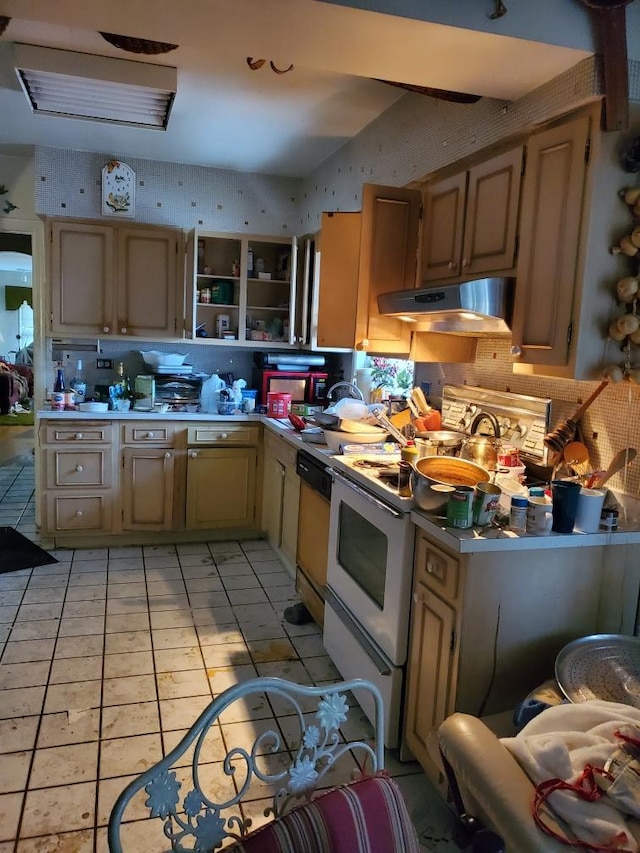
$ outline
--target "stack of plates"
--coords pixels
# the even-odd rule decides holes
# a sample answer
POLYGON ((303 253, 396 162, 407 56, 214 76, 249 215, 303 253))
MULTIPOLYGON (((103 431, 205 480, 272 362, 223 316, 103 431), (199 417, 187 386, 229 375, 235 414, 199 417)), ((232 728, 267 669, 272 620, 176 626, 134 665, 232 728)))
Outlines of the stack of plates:
POLYGON ((159 365, 155 367, 151 368, 152 373, 163 375, 187 375, 191 374, 194 366, 185 364, 184 365, 174 366, 165 366, 159 365))

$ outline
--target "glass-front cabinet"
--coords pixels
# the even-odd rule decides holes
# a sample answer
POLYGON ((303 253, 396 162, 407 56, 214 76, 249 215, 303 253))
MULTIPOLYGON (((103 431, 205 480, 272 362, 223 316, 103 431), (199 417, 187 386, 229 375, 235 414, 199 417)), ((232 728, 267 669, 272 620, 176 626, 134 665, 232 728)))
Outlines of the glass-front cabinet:
POLYGON ((296 239, 201 232, 195 230, 189 236, 187 251, 189 278, 193 283, 188 299, 186 337, 205 342, 257 346, 298 346, 295 328, 297 249, 296 239))

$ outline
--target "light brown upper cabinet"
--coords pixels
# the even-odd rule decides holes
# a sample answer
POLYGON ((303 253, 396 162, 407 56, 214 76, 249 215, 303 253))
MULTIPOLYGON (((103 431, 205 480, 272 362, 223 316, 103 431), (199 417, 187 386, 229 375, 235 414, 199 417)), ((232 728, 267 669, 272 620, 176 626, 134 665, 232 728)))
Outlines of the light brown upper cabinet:
POLYGON ((514 268, 516 259, 518 211, 524 147, 520 146, 477 164, 465 171, 428 185, 425 189, 421 279, 426 282, 471 276, 514 268))
POLYGON ((410 347, 410 331, 408 325, 396 319, 382 316, 378 313, 377 298, 381 293, 415 287, 416 281, 418 230, 421 197, 419 191, 364 184, 362 211, 357 213, 323 213, 321 231, 317 240, 314 270, 316 300, 311 311, 311 339, 317 341, 317 348, 360 349, 392 355, 408 355, 410 347))
POLYGON ((527 173, 524 180, 520 231, 521 235, 513 321, 514 372, 586 380, 599 379, 607 362, 622 364, 623 358, 616 345, 606 340, 609 323, 623 311, 617 304, 615 286, 618 279, 632 274, 635 268, 625 256, 613 257, 609 249, 630 229, 631 221, 628 208, 619 197, 619 190, 633 183, 620 164, 620 153, 629 136, 621 132, 604 132, 600 129, 601 105, 598 101, 530 137, 528 147, 527 173))
POLYGON ((134 336, 149 339, 182 336, 183 294, 182 234, 181 229, 54 219, 48 222, 50 301, 50 332, 54 334, 72 334, 94 336, 134 336))
POLYGON ((546 365, 562 365, 567 363, 572 334, 572 316, 587 165, 591 122, 589 116, 581 116, 569 122, 534 135, 529 141, 527 172, 524 180, 521 225, 521 240, 513 322, 513 354, 523 362, 546 365))

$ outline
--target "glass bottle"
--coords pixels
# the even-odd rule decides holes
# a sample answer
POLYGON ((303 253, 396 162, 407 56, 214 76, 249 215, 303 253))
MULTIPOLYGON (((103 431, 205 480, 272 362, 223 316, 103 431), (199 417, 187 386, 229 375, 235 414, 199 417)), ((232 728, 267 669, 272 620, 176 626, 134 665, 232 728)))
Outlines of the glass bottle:
POLYGON ((52 397, 52 408, 55 410, 64 410, 66 401, 66 386, 64 372, 64 368, 58 368, 54 382, 52 397))
POLYGON ((76 363, 75 373, 70 383, 70 387, 74 394, 76 404, 84 401, 86 394, 86 381, 84 377, 83 365, 82 360, 78 359, 76 363))
POLYGON ((54 382, 53 391, 57 393, 62 393, 66 390, 66 386, 64 372, 64 368, 59 368, 57 371, 56 378, 54 382))
POLYGON ((118 408, 115 403, 119 400, 132 400, 131 384, 128 376, 125 374, 123 362, 118 362, 116 368, 116 377, 113 383, 110 387, 111 408, 118 408))

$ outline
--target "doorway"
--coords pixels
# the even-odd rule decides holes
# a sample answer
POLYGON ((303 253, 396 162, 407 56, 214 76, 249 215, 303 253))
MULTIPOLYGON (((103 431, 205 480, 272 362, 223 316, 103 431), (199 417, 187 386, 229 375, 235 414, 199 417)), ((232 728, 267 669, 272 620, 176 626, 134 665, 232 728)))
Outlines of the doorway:
POLYGON ((33 365, 34 320, 33 305, 33 270, 31 240, 31 235, 0 233, 0 358, 7 363, 33 365))
MULTIPOLYGON (((0 360, 21 376, 29 386, 31 398, 28 405, 26 399, 21 398, 22 408, 32 408, 34 333, 32 239, 30 234, 0 233, 0 360)), ((33 413, 2 416, 0 420, 0 466, 20 460, 32 464, 34 444, 33 413)))

